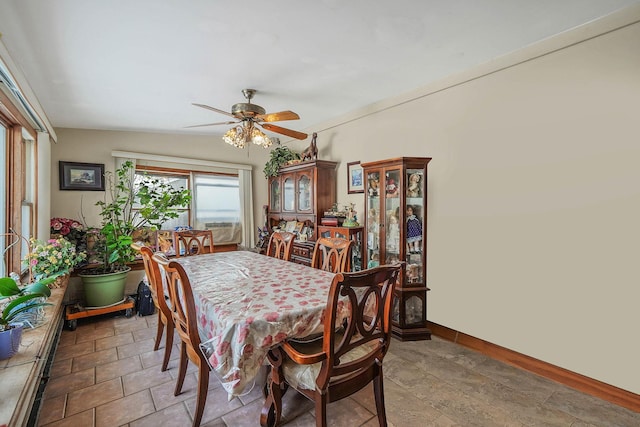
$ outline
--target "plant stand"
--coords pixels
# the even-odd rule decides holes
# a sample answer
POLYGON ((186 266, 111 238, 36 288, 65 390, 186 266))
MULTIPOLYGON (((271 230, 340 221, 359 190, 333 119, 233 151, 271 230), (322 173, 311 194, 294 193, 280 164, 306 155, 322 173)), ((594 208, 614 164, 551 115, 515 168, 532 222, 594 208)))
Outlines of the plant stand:
POLYGON ((135 301, 132 297, 127 297, 123 302, 110 306, 92 309, 86 309, 76 304, 66 306, 65 315, 66 327, 73 332, 77 326, 77 319, 90 317, 118 311, 124 310, 125 317, 129 318, 133 316, 135 301))

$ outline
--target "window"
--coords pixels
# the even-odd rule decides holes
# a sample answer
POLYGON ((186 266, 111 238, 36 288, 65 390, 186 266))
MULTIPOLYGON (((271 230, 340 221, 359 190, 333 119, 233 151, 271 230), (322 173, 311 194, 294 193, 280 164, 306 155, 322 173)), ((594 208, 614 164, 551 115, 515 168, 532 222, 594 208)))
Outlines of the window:
POLYGON ((239 243, 242 239, 242 229, 240 199, 240 188, 238 176, 234 176, 214 174, 195 174, 193 191, 194 219, 194 229, 212 229, 214 236, 214 242, 227 243, 239 243))
POLYGON ((172 230, 180 226, 190 226, 196 229, 209 229, 213 231, 214 240, 217 244, 238 243, 242 242, 242 232, 240 186, 238 175, 215 173, 207 173, 193 170, 167 169, 149 166, 136 166, 136 182, 144 175, 160 180, 177 188, 189 188, 192 193, 192 199, 191 206, 177 209, 180 217, 166 221, 160 229, 172 230))
MULTIPOLYGON (((7 233, 6 224, 6 216, 7 206, 6 202, 7 198, 7 187, 6 172, 0 173, 0 234, 7 233)), ((6 140, 7 128, 0 123, 0 162, 3 166, 4 171, 7 171, 6 164, 7 166, 7 147, 6 140)), ((4 256, 6 247, 4 238, 0 238, 0 252, 2 255, 2 262, 0 262, 0 276, 3 277, 7 276, 6 265, 6 259, 4 256)))

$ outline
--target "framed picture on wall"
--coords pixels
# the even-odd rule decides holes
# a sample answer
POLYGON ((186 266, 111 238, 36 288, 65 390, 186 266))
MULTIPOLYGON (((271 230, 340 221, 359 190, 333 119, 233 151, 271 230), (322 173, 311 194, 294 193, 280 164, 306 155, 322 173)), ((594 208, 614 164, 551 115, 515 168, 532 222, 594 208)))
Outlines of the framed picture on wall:
POLYGON ((90 163, 84 163, 59 161, 59 186, 60 190, 100 191, 105 191, 104 174, 104 164, 90 163))
POLYGON ((355 162, 351 162, 347 164, 348 182, 348 194, 360 193, 364 193, 364 183, 363 170, 360 164, 360 160, 355 162))

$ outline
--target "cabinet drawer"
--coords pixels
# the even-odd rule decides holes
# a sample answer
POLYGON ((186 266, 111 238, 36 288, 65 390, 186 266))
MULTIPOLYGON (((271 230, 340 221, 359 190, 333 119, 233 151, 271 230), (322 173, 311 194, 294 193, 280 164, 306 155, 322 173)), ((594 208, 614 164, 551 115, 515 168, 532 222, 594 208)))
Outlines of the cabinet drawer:
POLYGON ((300 247, 294 246, 293 249, 293 254, 297 256, 302 257, 311 258, 311 252, 310 248, 306 247, 300 247))

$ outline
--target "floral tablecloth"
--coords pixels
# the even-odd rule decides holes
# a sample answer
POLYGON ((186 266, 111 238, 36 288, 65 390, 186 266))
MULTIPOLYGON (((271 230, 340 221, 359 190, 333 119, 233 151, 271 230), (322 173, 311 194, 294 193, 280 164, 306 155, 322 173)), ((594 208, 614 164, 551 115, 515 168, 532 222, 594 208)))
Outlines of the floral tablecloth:
POLYGON ((322 323, 330 285, 335 274, 291 262, 285 261, 248 251, 236 251, 193 256, 174 259, 184 267, 192 285, 198 318, 199 331, 202 341, 201 348, 213 369, 221 376, 223 385, 231 397, 240 394, 251 386, 270 348, 287 338, 299 338, 322 331, 322 323))

